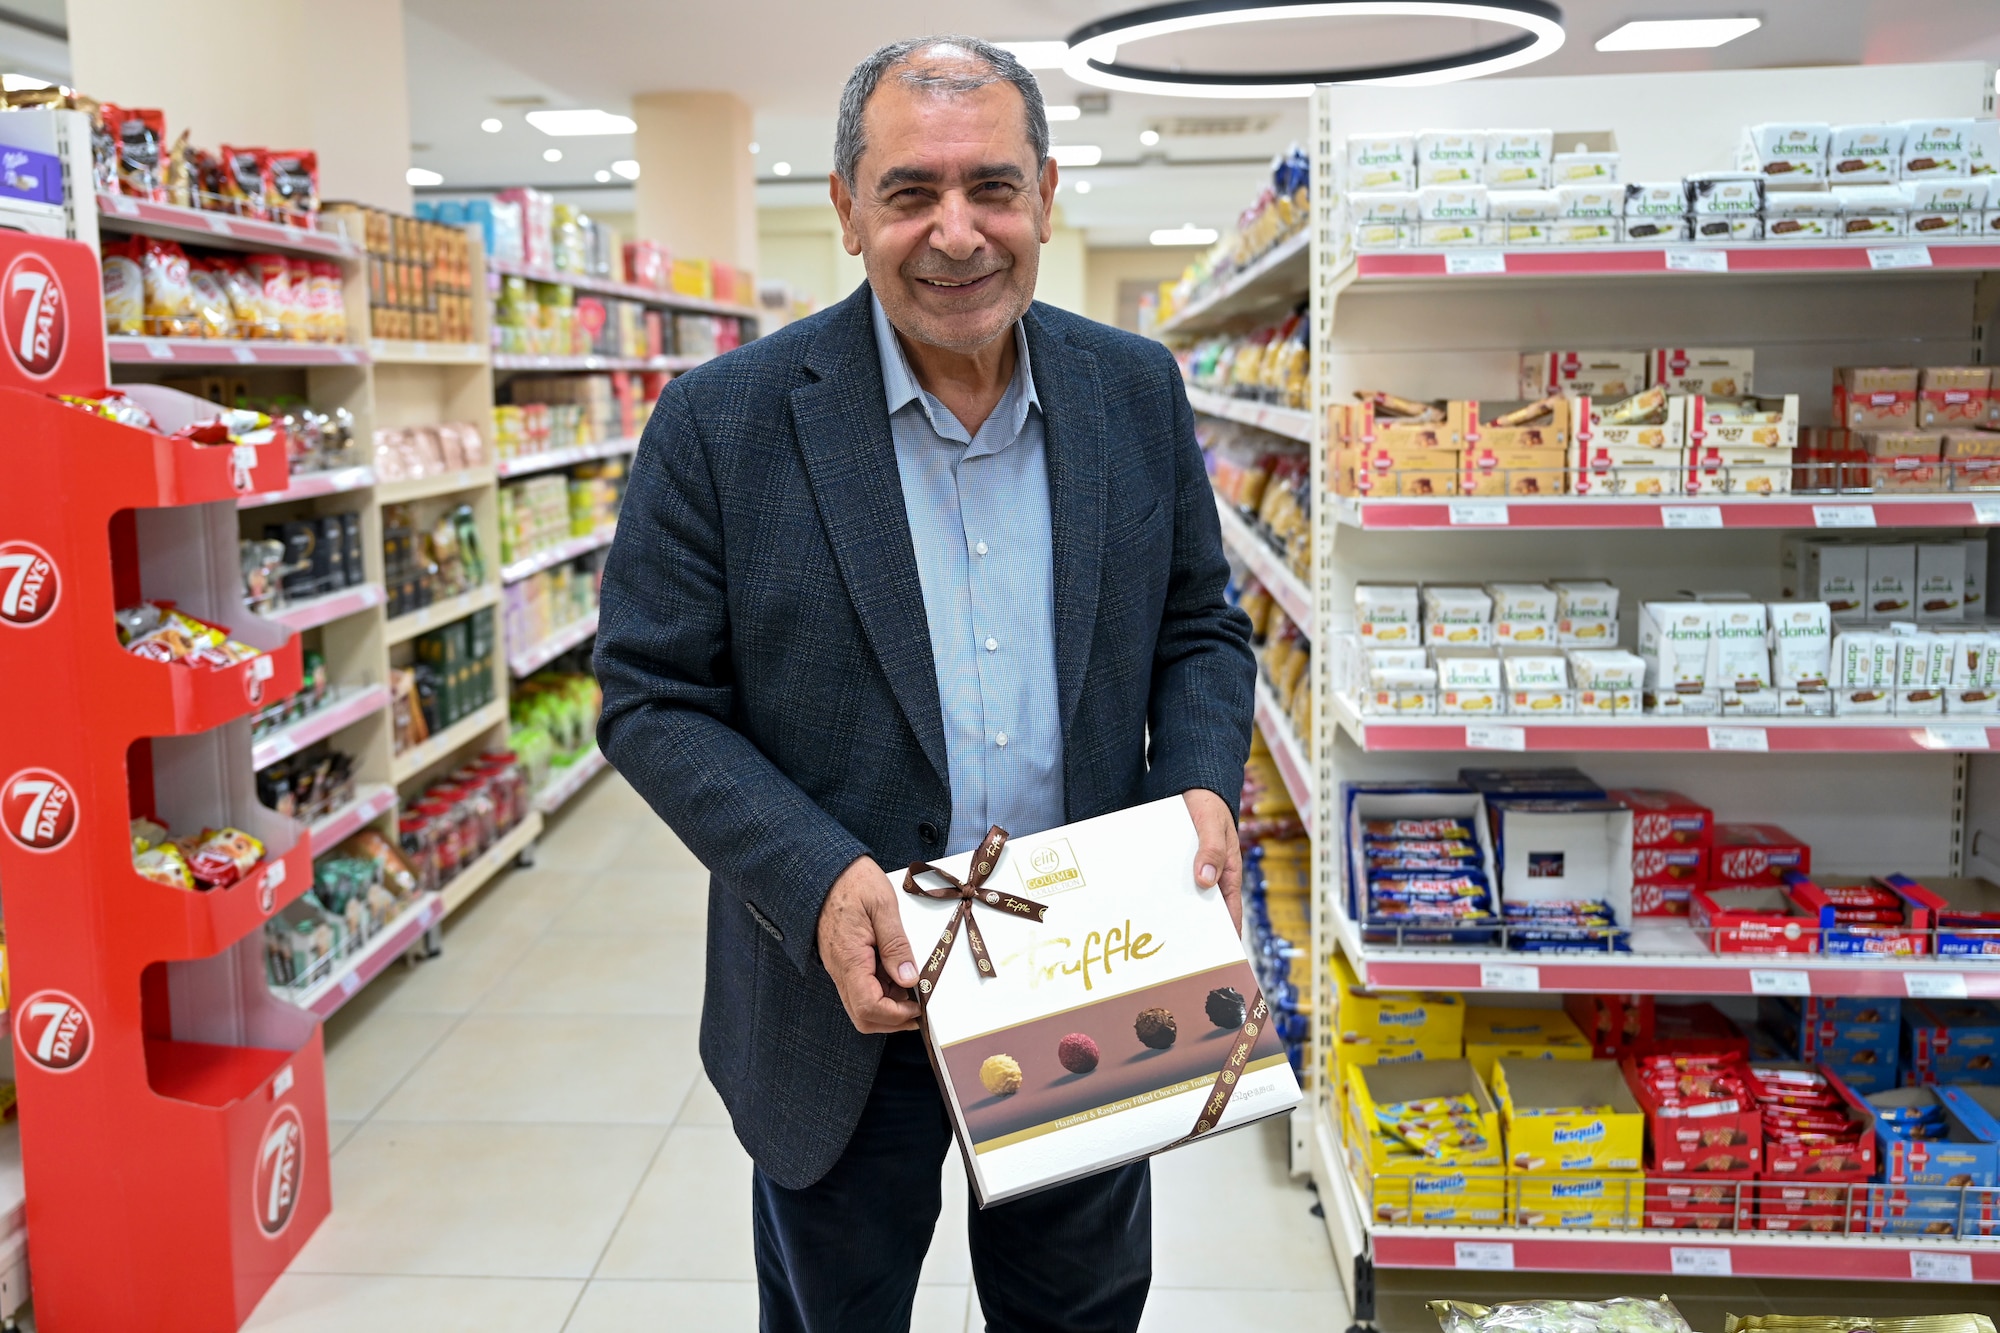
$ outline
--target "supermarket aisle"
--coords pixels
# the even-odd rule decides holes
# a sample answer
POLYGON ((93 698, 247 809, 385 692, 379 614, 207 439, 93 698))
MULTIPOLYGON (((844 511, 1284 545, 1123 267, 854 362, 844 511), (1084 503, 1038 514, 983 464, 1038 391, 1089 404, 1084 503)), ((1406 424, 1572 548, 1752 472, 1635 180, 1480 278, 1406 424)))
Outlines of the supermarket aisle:
MULTIPOLYGON (((707 876, 615 773, 600 780, 544 835, 538 867, 500 879, 447 927, 445 956, 413 970, 391 969, 327 1025, 335 1212, 249 1323, 259 1333, 601 1333, 753 1330, 756 1320, 748 1209, 748 1164, 698 1066, 697 1043, 707 876)), ((1283 1129, 1270 1125, 1165 1157, 1156 1167, 1156 1281, 1148 1333, 1343 1330, 1349 1321, 1310 1192, 1285 1177, 1283 1129), (1217 1243, 1219 1224, 1263 1246, 1267 1262, 1247 1265, 1236 1248, 1217 1243)), ((964 1242, 962 1173, 954 1160, 945 1168, 947 1203, 917 1301, 916 1333, 980 1329, 964 1242)))

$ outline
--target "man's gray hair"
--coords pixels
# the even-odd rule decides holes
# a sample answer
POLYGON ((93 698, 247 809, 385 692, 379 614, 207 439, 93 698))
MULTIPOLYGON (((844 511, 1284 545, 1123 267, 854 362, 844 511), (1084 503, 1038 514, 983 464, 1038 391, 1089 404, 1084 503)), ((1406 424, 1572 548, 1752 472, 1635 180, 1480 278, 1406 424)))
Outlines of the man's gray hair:
POLYGON ((907 86, 940 95, 963 94, 1005 80, 1018 90, 1024 103, 1026 132, 1038 170, 1048 157, 1050 139, 1043 96, 1038 80, 1011 52, 973 36, 939 35, 893 42, 878 49, 856 66, 845 86, 839 108, 835 144, 835 171, 850 191, 855 189, 858 164, 865 149, 862 114, 885 74, 907 64, 897 77, 907 86), (910 57, 929 48, 953 48, 986 67, 985 73, 945 67, 950 54, 941 50, 935 61, 912 61, 910 57))

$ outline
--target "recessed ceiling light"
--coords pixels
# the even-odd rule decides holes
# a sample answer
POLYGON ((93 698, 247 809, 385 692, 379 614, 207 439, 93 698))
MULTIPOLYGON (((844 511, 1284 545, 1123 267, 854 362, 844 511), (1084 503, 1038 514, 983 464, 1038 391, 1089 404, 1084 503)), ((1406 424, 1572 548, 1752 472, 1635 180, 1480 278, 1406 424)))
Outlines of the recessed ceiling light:
POLYGON ((1079 179, 1074 184, 1074 188, 1077 194, 1081 195, 1090 193, 1092 189, 1091 181, 1079 179))
POLYGON ((607 170, 599 170, 594 173, 594 180, 599 183, 608 183, 612 178, 611 173, 607 170))
POLYGON ((1213 0, 1200 5, 1159 4, 1096 20, 1067 34, 1068 54, 1061 67, 1072 79, 1101 88, 1163 95, 1238 98, 1307 97, 1318 84, 1424 86, 1476 78, 1528 65, 1555 53, 1566 39, 1560 9, 1545 0, 1213 0), (1266 73, 1165 68, 1119 62, 1119 47, 1178 33, 1262 21, 1357 17, 1397 17, 1484 21, 1517 29, 1516 34, 1456 54, 1386 65, 1316 70, 1283 70, 1266 73))
POLYGON ((760 143, 756 141, 752 141, 749 145, 749 150, 752 155, 758 155, 761 151, 761 147, 760 143))
POLYGON ((1058 69, 1063 67, 1068 50, 1067 42, 1059 41, 1043 41, 1002 42, 996 44, 1014 55, 1029 70, 1058 69))
POLYGON ((791 175, 792 167, 788 162, 778 162, 773 164, 772 170, 775 175, 783 177, 791 175))
POLYGON ((1148 129, 1140 133, 1139 138, 1141 145, 1149 147, 1157 145, 1160 141, 1161 136, 1156 130, 1148 129))
POLYGON ((616 175, 629 181, 634 181, 640 178, 640 164, 635 160, 626 159, 615 161, 611 164, 611 171, 616 175))
POLYGON ((1636 21, 1629 22, 1598 41, 1594 49, 1601 52, 1702 48, 1715 48, 1761 27, 1761 19, 1747 17, 1636 21))
POLYGON ((499 133, 504 127, 502 122, 499 118, 490 117, 481 121, 480 128, 486 133, 499 133))
POLYGON ((417 187, 437 186, 443 183, 443 176, 436 171, 420 167, 412 166, 406 170, 406 184, 417 187))
POLYGON ((563 157, 562 150, 553 147, 545 150, 542 155, 544 160, 547 162, 553 163, 561 161, 563 157))
POLYGON ((1201 228, 1188 224, 1176 229, 1159 229, 1150 233, 1150 244, 1157 246, 1203 246, 1213 244, 1219 237, 1218 231, 1211 228, 1201 228))
POLYGON ((596 136, 633 133, 637 126, 630 117, 593 109, 542 110, 526 113, 528 122, 543 133, 553 136, 596 136))
POLYGON ((1059 167, 1088 167, 1098 165, 1102 158, 1102 148, 1095 145, 1056 145, 1051 148, 1050 155, 1059 167))
POLYGON ((1074 105, 1047 105, 1045 111, 1047 120, 1051 122, 1065 122, 1078 120, 1082 114, 1080 106, 1074 105))

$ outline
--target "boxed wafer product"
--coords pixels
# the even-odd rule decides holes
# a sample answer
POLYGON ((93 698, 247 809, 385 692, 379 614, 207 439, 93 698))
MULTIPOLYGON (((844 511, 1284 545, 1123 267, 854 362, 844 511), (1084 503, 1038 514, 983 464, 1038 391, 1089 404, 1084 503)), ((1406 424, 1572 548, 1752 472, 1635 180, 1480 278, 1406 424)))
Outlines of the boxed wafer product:
POLYGON ((1425 130, 1416 135, 1416 162, 1418 187, 1443 186, 1458 186, 1483 183, 1486 154, 1486 137, 1481 131, 1425 130))
POLYGON ((970 1177, 983 1207, 1287 1111, 1301 1100, 1298 1084, 1219 892, 1197 886, 1192 871, 1199 838, 1184 801, 1177 796, 1078 823, 1009 838, 997 829, 975 849, 911 871, 898 898, 904 929, 913 942, 937 941, 918 980, 926 1040, 970 1177))
POLYGON ((1485 182, 1492 191, 1522 191, 1546 189, 1550 183, 1553 152, 1553 133, 1548 130, 1496 130, 1485 132, 1485 182))
POLYGON ((1636 393, 1646 386, 1649 355, 1641 351, 1549 351, 1522 353, 1520 361, 1519 397, 1532 401, 1553 394, 1616 401, 1636 393))
MULTIPOLYGON (((1624 1171, 1639 1168, 1643 1149, 1645 1116, 1615 1061, 1584 1059, 1558 1064, 1543 1060, 1502 1057, 1493 1064, 1492 1088, 1499 1106, 1509 1169, 1518 1173, 1624 1171)), ((1575 1036, 1574 1049, 1587 1056, 1588 1046, 1558 1011, 1547 1011, 1552 1018, 1561 1018, 1575 1036)))
POLYGON ((1707 674, 1715 608, 1709 604, 1690 602, 1653 602, 1641 604, 1638 634, 1639 655, 1646 662, 1645 705, 1649 712, 1697 715, 1716 712, 1720 706, 1707 674))
POLYGON ((1380 191, 1410 191, 1416 188, 1415 136, 1408 134, 1358 134, 1349 136, 1346 142, 1348 191, 1357 194, 1380 191))
POLYGON ((1835 185, 1848 186, 1894 183, 1901 178, 1900 159, 1906 133, 1903 125, 1896 123, 1861 123, 1833 126, 1829 138, 1829 181, 1835 185))
POLYGON ((1768 122, 1746 127, 1738 150, 1738 166, 1745 170, 1761 173, 1769 189, 1820 189, 1826 184, 1832 127, 1824 122, 1768 122))
POLYGON ((1676 394, 1694 394, 1727 399, 1746 397, 1754 393, 1753 383, 1755 354, 1752 349, 1692 348, 1655 349, 1649 354, 1648 387, 1659 387, 1676 394))
POLYGON ((1925 429, 1971 428, 1992 421, 1991 366, 1933 367, 1920 371, 1916 425, 1925 429))
POLYGON ((1851 430, 1906 430, 1915 426, 1920 371, 1909 367, 1842 367, 1835 370, 1834 415, 1836 425, 1851 430))
POLYGON ((1464 1055, 1481 1078, 1492 1084, 1494 1063, 1501 1059, 1517 1061, 1584 1061, 1593 1058, 1591 1045, 1564 1011, 1552 1009, 1498 1008, 1477 1007, 1466 1010, 1464 1033, 1464 1055))

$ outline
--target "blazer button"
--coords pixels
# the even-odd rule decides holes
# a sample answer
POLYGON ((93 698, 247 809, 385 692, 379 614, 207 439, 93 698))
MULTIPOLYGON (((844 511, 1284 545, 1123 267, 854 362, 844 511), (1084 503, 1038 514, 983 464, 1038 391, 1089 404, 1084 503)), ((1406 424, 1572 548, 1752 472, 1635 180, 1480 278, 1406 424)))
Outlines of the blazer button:
POLYGON ((939 833, 937 827, 932 823, 927 821, 920 823, 917 827, 917 831, 920 838, 925 844, 935 844, 939 839, 939 833))

